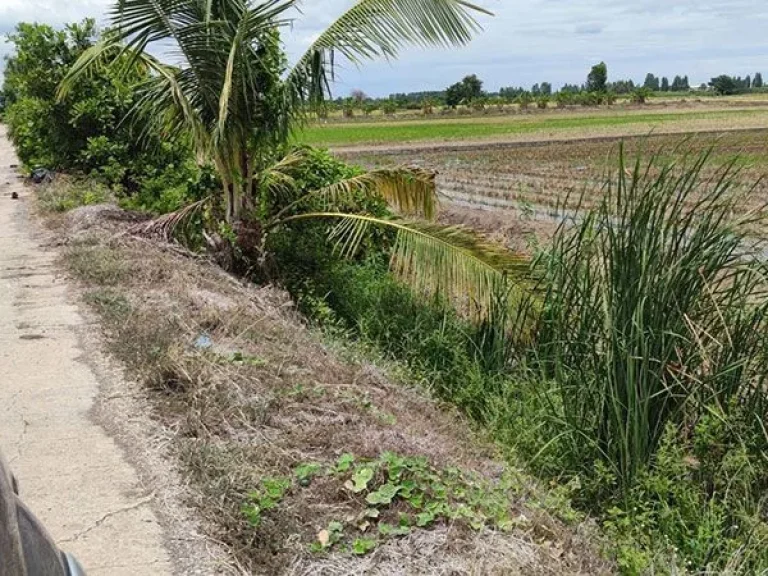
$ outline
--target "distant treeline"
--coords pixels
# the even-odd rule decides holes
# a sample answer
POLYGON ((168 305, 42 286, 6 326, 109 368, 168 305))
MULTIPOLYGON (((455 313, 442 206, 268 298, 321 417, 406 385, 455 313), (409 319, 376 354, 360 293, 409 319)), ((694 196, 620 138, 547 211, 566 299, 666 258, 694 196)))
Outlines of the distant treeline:
POLYGON ((539 108, 546 108, 552 99, 558 106, 611 104, 619 97, 629 96, 633 102, 642 103, 654 95, 669 92, 711 92, 724 95, 764 91, 765 87, 761 72, 745 78, 738 76, 720 75, 703 84, 692 86, 687 75, 677 75, 671 78, 648 73, 642 83, 629 79, 609 80, 607 66, 602 62, 592 67, 584 84, 564 84, 557 92, 553 88, 553 83, 544 81, 535 84, 529 88, 521 86, 505 86, 496 91, 484 91, 482 80, 476 75, 470 75, 443 90, 394 93, 384 98, 370 98, 359 90, 353 91, 349 97, 338 97, 329 107, 343 110, 346 116, 353 116, 356 109, 368 114, 379 109, 386 113, 393 113, 398 110, 421 110, 426 114, 431 114, 436 107, 456 108, 461 105, 476 109, 483 109, 488 106, 516 103, 525 108, 535 103, 539 108))

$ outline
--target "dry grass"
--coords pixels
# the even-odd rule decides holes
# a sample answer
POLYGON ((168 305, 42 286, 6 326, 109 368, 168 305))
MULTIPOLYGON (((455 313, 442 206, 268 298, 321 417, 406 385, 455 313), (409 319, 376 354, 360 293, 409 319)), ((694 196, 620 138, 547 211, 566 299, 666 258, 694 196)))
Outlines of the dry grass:
POLYGON ((525 480, 520 490, 510 496, 510 507, 530 520, 513 532, 473 531, 459 523, 415 531, 408 537, 390 540, 363 558, 337 552, 321 555, 310 553, 307 546, 331 520, 342 518, 353 510, 349 496, 331 479, 318 479, 307 489, 291 490, 274 514, 268 514, 256 529, 240 511, 247 496, 266 477, 291 477, 297 464, 309 462, 332 464, 341 454, 351 453, 360 458, 377 458, 384 450, 410 456, 425 456, 434 467, 452 466, 494 480, 507 466, 491 447, 475 437, 458 414, 428 398, 423 392, 394 383, 375 365, 342 360, 322 345, 297 316, 288 297, 277 289, 242 284, 205 260, 184 253, 179 248, 124 235, 134 218, 110 206, 80 208, 53 222, 66 243, 65 260, 71 272, 85 284, 87 301, 99 312, 111 351, 150 392, 155 417, 172 435, 172 452, 178 457, 195 494, 194 503, 209 528, 210 536, 228 547, 245 572, 269 574, 494 574, 527 573, 590 574, 610 571, 574 526, 567 526, 536 506, 544 497, 532 481, 525 480), (211 339, 210 348, 194 346, 201 333, 211 339))

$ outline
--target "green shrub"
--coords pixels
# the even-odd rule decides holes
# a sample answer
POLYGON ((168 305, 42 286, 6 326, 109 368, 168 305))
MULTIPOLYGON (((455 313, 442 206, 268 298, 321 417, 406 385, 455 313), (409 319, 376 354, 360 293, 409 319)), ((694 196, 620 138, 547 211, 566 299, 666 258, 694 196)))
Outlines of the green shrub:
POLYGON ((46 25, 21 23, 8 38, 15 51, 8 57, 4 78, 3 93, 6 105, 5 120, 20 160, 29 169, 44 167, 56 171, 84 173, 127 195, 135 194, 146 182, 163 174, 167 185, 178 186, 187 181, 193 173, 186 169, 192 157, 187 142, 175 140, 152 129, 136 118, 131 121, 125 120, 135 103, 137 85, 148 77, 148 72, 140 66, 124 67, 119 74, 114 67, 97 71, 82 81, 62 100, 57 100, 57 89, 65 74, 80 55, 97 41, 99 34, 92 19, 79 24, 70 24, 60 31, 46 25))

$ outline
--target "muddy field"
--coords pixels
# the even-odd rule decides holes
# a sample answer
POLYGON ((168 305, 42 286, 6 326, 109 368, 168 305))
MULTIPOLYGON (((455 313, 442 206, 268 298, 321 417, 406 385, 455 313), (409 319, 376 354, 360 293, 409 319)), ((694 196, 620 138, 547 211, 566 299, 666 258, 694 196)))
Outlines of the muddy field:
MULTIPOLYGON (((555 228, 564 203, 573 207, 580 199, 584 207, 592 206, 601 196, 603 183, 619 169, 619 152, 622 141, 608 138, 570 142, 541 142, 521 144, 478 146, 463 150, 456 149, 404 150, 359 154, 344 154, 345 159, 370 167, 395 164, 413 164, 437 170, 439 191, 443 202, 442 221, 465 224, 506 241, 512 248, 526 251, 548 237, 555 228)), ((725 164, 735 160, 738 166, 737 180, 743 187, 756 186, 744 211, 758 208, 768 200, 768 185, 760 180, 768 169, 768 129, 736 132, 634 137, 623 140, 627 164, 632 165, 638 156, 664 163, 673 159, 681 163, 692 160, 711 147, 713 155, 704 172, 705 178, 715 177, 725 164)))

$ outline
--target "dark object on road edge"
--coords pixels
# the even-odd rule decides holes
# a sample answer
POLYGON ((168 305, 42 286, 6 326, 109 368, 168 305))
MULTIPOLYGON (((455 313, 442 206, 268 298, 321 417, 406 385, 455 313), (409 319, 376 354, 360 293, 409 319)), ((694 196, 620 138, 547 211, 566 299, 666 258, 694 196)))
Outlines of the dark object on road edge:
POLYGON ((11 195, 11 199, 17 200, 18 199, 19 199, 18 193, 14 191, 11 195))
POLYGON ((49 170, 45 168, 37 168, 32 171, 30 176, 31 180, 36 184, 40 184, 45 182, 49 182, 53 180, 54 173, 49 170))
POLYGON ((0 576, 84 576, 84 572, 77 561, 72 557, 58 550, 53 540, 42 525, 20 500, 16 481, 0 454, 0 576))

